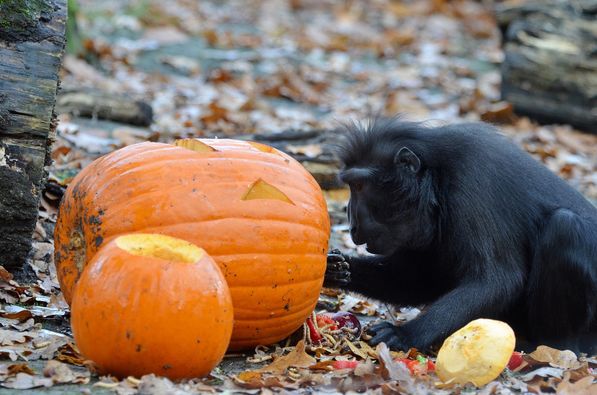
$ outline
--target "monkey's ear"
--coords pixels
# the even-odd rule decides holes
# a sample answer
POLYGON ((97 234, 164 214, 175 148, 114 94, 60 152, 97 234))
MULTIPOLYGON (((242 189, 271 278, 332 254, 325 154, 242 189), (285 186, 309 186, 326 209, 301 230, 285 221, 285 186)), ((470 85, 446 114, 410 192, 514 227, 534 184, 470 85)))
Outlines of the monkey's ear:
POLYGON ((408 148, 403 146, 396 155, 394 159, 394 163, 398 166, 406 167, 415 173, 419 171, 421 167, 421 162, 417 155, 408 148))

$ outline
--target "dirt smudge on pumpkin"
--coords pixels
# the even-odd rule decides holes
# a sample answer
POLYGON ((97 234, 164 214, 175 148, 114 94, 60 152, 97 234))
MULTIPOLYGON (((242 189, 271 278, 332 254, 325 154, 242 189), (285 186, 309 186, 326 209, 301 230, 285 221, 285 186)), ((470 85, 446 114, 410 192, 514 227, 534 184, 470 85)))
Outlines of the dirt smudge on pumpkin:
POLYGON ((93 225, 101 225, 102 222, 99 215, 90 215, 88 219, 88 224, 93 225))
POLYGON ((67 250, 67 256, 72 254, 75 265, 79 273, 81 273, 85 265, 86 261, 86 249, 85 245, 84 236, 81 230, 81 226, 80 224, 74 228, 69 237, 70 242, 66 248, 67 250))

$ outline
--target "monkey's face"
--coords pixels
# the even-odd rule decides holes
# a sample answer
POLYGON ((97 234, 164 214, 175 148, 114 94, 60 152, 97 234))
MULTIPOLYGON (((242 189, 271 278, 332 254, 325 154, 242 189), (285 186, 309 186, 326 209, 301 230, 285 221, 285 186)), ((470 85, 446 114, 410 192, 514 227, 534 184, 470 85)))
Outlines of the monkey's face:
POLYGON ((417 213, 416 207, 406 202, 397 201, 391 192, 367 183, 350 184, 351 194, 348 206, 348 215, 352 240, 358 245, 367 243, 367 252, 382 255, 390 255, 398 250, 408 248, 415 248, 419 243, 419 230, 421 226, 417 213))
POLYGON ((390 255, 399 250, 408 249, 419 249, 429 245, 435 233, 433 203, 435 199, 426 186, 431 185, 430 175, 421 170, 421 164, 417 157, 414 165, 411 150, 402 151, 388 164, 372 164, 367 167, 348 167, 341 172, 340 178, 350 186, 351 195, 348 206, 348 214, 352 239, 358 245, 366 243, 368 252, 381 255, 390 255), (405 164, 404 155, 408 155, 409 162, 405 164))

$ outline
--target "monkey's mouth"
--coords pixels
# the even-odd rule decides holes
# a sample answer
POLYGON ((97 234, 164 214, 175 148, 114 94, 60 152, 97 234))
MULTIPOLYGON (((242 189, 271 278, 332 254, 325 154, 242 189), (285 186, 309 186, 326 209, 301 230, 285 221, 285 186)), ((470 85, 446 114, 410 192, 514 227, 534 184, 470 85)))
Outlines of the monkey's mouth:
POLYGON ((379 255, 391 255, 394 251, 392 247, 384 243, 375 242, 375 241, 373 242, 365 243, 364 246, 367 252, 372 254, 379 255))
POLYGON ((372 254, 381 254, 379 250, 380 249, 374 248, 376 247, 369 245, 371 244, 365 244, 364 246, 367 252, 371 253, 372 254))

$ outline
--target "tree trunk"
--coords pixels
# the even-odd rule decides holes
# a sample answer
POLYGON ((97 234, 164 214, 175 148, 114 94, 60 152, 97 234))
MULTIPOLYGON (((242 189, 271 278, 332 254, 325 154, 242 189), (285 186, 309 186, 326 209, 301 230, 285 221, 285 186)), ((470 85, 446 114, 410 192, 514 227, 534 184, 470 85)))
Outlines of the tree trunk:
POLYGON ((39 197, 47 176, 44 166, 50 163, 50 147, 55 135, 56 119, 53 111, 58 84, 58 74, 65 43, 66 0, 0 0, 0 265, 13 269, 22 267, 30 251, 32 235, 38 214, 39 197))
POLYGON ((572 2, 561 0, 537 0, 524 2, 516 1, 507 1, 496 5, 496 17, 505 34, 505 57, 502 67, 502 98, 513 104, 516 112, 531 116, 541 122, 558 122, 570 124, 590 132, 597 133, 597 38, 597 0, 580 0, 572 2))

